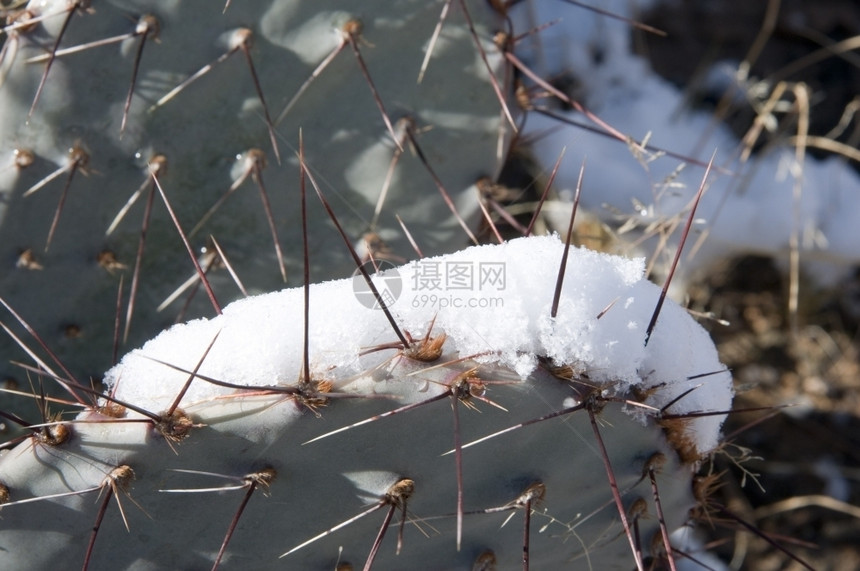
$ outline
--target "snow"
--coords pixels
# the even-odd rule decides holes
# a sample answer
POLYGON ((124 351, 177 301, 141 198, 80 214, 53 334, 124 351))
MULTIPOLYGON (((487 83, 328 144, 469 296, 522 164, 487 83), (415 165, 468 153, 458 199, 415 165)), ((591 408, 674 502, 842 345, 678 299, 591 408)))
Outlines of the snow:
MULTIPOLYGON (((643 278, 644 262, 576 248, 571 248, 557 317, 550 315, 557 274, 564 246, 556 236, 517 239, 504 244, 473 247, 454 254, 416 261, 373 278, 381 292, 397 299, 389 306, 399 327, 416 339, 445 332, 445 359, 468 357, 512 371, 527 381, 541 357, 572 368, 612 394, 627 395, 633 386, 644 391, 657 387, 645 402, 659 408, 692 387, 698 387, 667 411, 676 414, 703 410, 726 411, 731 407, 731 376, 720 363, 708 334, 680 307, 667 302, 647 346, 644 338, 660 289, 643 278)), ((227 306, 221 316, 174 326, 126 357, 106 375, 106 383, 117 386, 116 397, 157 413, 169 408, 191 371, 199 365, 199 375, 245 386, 296 385, 300 378, 303 341, 303 289, 295 288, 245 299, 227 306)), ((313 285, 310 290, 309 351, 313 378, 331 381, 335 392, 397 394, 404 403, 423 400, 451 380, 443 375, 435 387, 409 379, 381 383, 377 371, 399 361, 392 349, 367 353, 367 349, 398 341, 382 310, 364 306, 369 302, 361 282, 346 279, 313 285)), ((724 414, 695 418, 690 429, 701 453, 716 447, 724 414)), ((233 394, 234 390, 195 379, 181 406, 233 394)), ((415 371, 429 367, 416 361, 415 371)))
MULTIPOLYGON (((685 110, 683 93, 653 73, 647 62, 632 53, 628 25, 561 2, 532 2, 513 9, 515 29, 526 29, 555 20, 555 24, 522 41, 517 54, 545 78, 569 72, 582 81, 583 103, 606 123, 639 140, 650 134, 650 144, 706 162, 715 151, 715 164, 724 171, 715 175, 697 211, 697 232, 708 232, 702 248, 681 265, 685 276, 718 260, 748 252, 786 258, 793 231, 799 234, 802 259, 816 263, 812 276, 826 284, 860 261, 860 242, 854 221, 860 212, 860 177, 841 158, 796 161, 794 148, 786 145, 743 163, 739 158, 740 143, 723 124, 713 125, 710 113, 685 110), (801 183, 799 198, 795 198, 795 185, 801 183), (598 51, 602 55, 598 62, 591 56, 598 51)), ((582 161, 588 157, 581 204, 595 212, 606 215, 605 204, 627 213, 634 213, 633 198, 649 208, 637 216, 641 226, 684 212, 701 181, 703 168, 689 164, 669 186, 665 183, 681 162, 668 155, 643 164, 620 142, 532 113, 523 136, 535 139, 534 153, 548 173, 564 147, 567 151, 555 184, 571 195, 582 161)), ((643 10, 647 2, 605 1, 599 7, 622 16, 635 17, 634 7, 643 10)), ((719 62, 709 75, 711 82, 740 82, 738 73, 727 76, 727 62, 719 62)), ((589 122, 573 110, 564 114, 575 121, 589 122)))

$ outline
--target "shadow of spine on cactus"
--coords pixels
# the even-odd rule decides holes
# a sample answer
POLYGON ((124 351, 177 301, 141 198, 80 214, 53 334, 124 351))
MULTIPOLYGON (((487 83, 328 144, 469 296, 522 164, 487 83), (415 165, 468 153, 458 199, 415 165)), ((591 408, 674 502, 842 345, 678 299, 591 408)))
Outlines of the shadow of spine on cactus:
MULTIPOLYGON (((81 329, 81 341, 59 340, 62 374, 34 351, 24 368, 39 386, 52 377, 67 388, 61 399, 27 398, 44 416, 0 456, 3 507, 0 546, 10 567, 39 569, 76 560, 92 568, 328 568, 347 561, 382 568, 522 568, 524 556, 536 567, 644 568, 647 558, 664 558, 668 533, 687 521, 694 465, 719 444, 719 426, 731 400, 730 380, 705 333, 677 305, 664 305, 656 328, 647 327, 661 292, 642 278, 642 263, 576 250, 567 255, 555 238, 529 238, 413 262, 376 282, 389 287, 396 276, 401 291, 387 290, 386 312, 350 279, 314 285, 306 307, 299 288, 237 301, 215 318, 176 326, 131 353, 107 373, 101 399, 65 371, 108 369, 118 279, 105 270, 129 271, 147 233, 134 318, 129 319, 129 294, 121 299, 131 347, 169 323, 154 309, 191 271, 184 248, 161 207, 148 214, 159 182, 175 206, 180 224, 217 237, 236 274, 256 292, 300 282, 301 244, 300 168, 291 143, 301 127, 308 161, 351 237, 373 232, 406 258, 411 250, 394 216, 399 214, 425 255, 450 250, 467 239, 460 226, 478 213, 474 181, 498 171, 508 126, 491 79, 510 74, 489 38, 498 17, 485 3, 363 3, 361 15, 350 12, 351 3, 243 2, 227 7, 141 2, 44 2, 30 8, 36 25, 11 29, 3 64, 2 145, 14 162, 2 172, 2 244, 7 258, 20 255, 21 267, 0 277, 2 296, 37 331, 57 331, 64 321, 81 329), (414 82, 442 9, 449 10, 422 82, 414 82), (67 48, 115 36, 123 39, 68 54, 67 48), (51 419, 48 409, 73 408, 74 418, 51 419), (555 290, 560 259, 568 262, 563 286, 555 290), (447 188, 460 221, 440 191, 447 188)), ((348 273, 354 267, 322 209, 310 208, 307 234, 314 281, 348 273)), ((215 296, 229 297, 230 277, 211 275, 215 296)), ((200 294, 188 313, 212 314, 200 294)), ((3 351, 20 356, 18 341, 4 341, 3 351)))

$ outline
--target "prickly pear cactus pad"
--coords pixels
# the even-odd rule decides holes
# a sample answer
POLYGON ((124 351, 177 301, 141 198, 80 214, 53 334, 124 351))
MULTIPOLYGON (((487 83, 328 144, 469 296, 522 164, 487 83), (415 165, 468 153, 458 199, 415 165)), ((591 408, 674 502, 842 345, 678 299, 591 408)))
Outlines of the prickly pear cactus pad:
MULTIPOLYGON (((70 367, 95 375, 109 366, 118 275, 124 274, 123 331, 131 348, 173 322, 188 297, 188 291, 162 311, 155 309, 194 272, 173 225, 153 190, 150 172, 157 172, 196 251, 214 236, 236 273, 251 292, 270 291, 302 280, 285 269, 296 264, 301 233, 296 190, 298 172, 294 146, 302 129, 308 163, 314 165, 350 233, 362 248, 366 233, 380 237, 397 257, 412 252, 394 215, 399 215, 427 255, 464 247, 470 240, 453 213, 473 222, 477 211, 476 180, 499 172, 509 121, 503 120, 491 73, 504 82, 503 59, 491 39, 499 17, 484 1, 467 1, 450 9, 436 41, 431 42, 443 4, 423 1, 253 0, 232 3, 129 0, 41 0, 8 11, 7 39, 2 57, 0 99, 0 290, 55 346, 70 367), (139 271, 134 270, 144 227, 146 231, 139 271), (418 78, 427 52, 431 52, 420 84, 418 78), (132 296, 137 303, 130 318, 127 309, 132 296)), ((312 261, 317 279, 346 276, 352 269, 323 214, 309 224, 318 248, 312 261)), ((227 272, 212 266, 211 280, 224 303, 241 295, 227 272)), ((212 314, 204 295, 197 295, 185 312, 191 316, 212 314)))
MULTIPOLYGON (((679 306, 666 302, 646 343, 646 330, 661 291, 643 278, 643 263, 573 248, 568 255, 557 237, 543 237, 472 248, 448 256, 423 259, 373 277, 388 314, 360 281, 339 280, 310 287, 308 334, 304 337, 304 288, 290 289, 234 302, 217 318, 177 325, 124 357, 106 376, 110 397, 81 407, 78 415, 35 432, 0 458, 0 481, 4 497, 0 534, 4 564, 15 569, 45 569, 80 562, 94 569, 308 569, 329 569, 343 563, 385 569, 523 568, 524 551, 533 569, 629 569, 661 554, 664 536, 684 523, 693 501, 690 484, 695 463, 717 445, 723 414, 731 404, 731 381, 706 333, 679 306), (555 313, 553 308, 559 264, 567 254, 567 266, 555 313)), ((89 395, 72 384, 70 392, 88 404, 89 395)))

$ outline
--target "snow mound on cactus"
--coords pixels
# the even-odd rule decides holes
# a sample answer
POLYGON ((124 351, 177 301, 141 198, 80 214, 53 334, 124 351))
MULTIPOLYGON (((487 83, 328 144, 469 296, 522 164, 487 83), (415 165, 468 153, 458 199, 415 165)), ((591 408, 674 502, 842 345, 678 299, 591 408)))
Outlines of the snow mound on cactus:
MULTIPOLYGON (((598 385, 611 394, 647 394, 646 404, 660 409, 690 390, 667 410, 674 415, 703 411, 726 411, 731 407, 731 375, 720 362, 708 334, 679 306, 667 302, 646 345, 646 333, 660 290, 643 278, 643 260, 632 260, 575 248, 570 249, 557 316, 551 318, 551 307, 564 246, 556 236, 523 238, 499 245, 477 246, 450 255, 424 259, 378 274, 373 278, 400 328, 416 340, 446 333, 445 351, 510 368, 525 379, 543 358, 553 365, 569 367, 581 381, 598 385)), ((219 317, 177 325, 131 353, 105 375, 108 386, 116 386, 116 397, 155 412, 168 409, 195 368, 200 376, 245 386, 295 385, 301 379, 303 344, 303 289, 296 288, 244 299, 229 305, 219 317)), ((309 354, 313 379, 331 382, 333 392, 394 394, 403 402, 419 402, 448 387, 410 379, 382 382, 374 372, 391 361, 391 351, 368 350, 398 342, 395 332, 360 278, 327 282, 310 287, 309 354)), ((690 439, 699 456, 716 447, 724 414, 687 419, 684 438, 690 439)), ((214 399, 235 393, 234 389, 195 379, 181 404, 214 399)), ((287 414, 300 414, 301 407, 280 407, 287 414)))

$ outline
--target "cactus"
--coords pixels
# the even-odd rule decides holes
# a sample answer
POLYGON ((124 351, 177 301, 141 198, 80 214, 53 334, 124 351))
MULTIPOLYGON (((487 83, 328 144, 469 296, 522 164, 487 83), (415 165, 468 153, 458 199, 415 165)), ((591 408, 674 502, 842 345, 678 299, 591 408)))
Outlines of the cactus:
MULTIPOLYGON (((212 2, 55 2, 34 3, 14 21, 43 17, 30 27, 10 30, 4 60, 4 86, 0 93, 0 156, 5 157, 0 185, 0 241, 3 259, 13 261, 24 251, 20 269, 0 274, 0 290, 42 332, 59 334, 65 324, 74 324, 83 340, 61 340, 57 351, 69 366, 96 376, 110 366, 117 276, 127 266, 123 307, 125 347, 133 348, 172 323, 188 294, 161 313, 155 308, 193 272, 169 218, 157 203, 153 206, 135 294, 129 293, 150 186, 148 170, 158 169, 186 233, 237 183, 243 182, 191 239, 198 248, 214 235, 242 282, 255 293, 283 288, 285 267, 301 265, 294 248, 301 236, 295 189, 298 179, 295 145, 302 128, 306 157, 330 191, 344 225, 363 248, 365 234, 376 234, 400 260, 414 252, 394 216, 399 215, 427 256, 464 247, 469 241, 433 178, 449 193, 453 208, 474 227, 478 201, 474 183, 484 176, 495 177, 502 166, 498 146, 507 137, 489 72, 504 77, 499 54, 489 37, 499 18, 482 2, 467 2, 475 36, 461 7, 449 12, 420 84, 415 81, 438 20, 439 6, 423 2, 364 2, 357 12, 353 2, 250 1, 233 3, 226 11, 212 2), (69 54, 63 50, 126 34, 125 40, 69 54), (265 187, 275 225, 271 231, 260 201, 257 180, 265 187), (216 60, 222 60, 178 92, 187 79, 216 60), (138 198, 120 221, 115 218, 138 189, 138 198), (52 223, 61 195, 65 204, 54 229, 52 223), (133 316, 127 312, 130 296, 136 300, 133 316), (49 57, 63 29, 55 59, 49 57), (329 55, 332 63, 314 75, 329 55), (382 190, 390 189, 377 210, 382 190)), ((310 220, 317 251, 312 259, 316 280, 344 276, 354 268, 342 248, 337 246, 326 218, 310 220)), ((210 277, 223 304, 241 295, 226 271, 210 277)), ((185 313, 189 317, 210 314, 209 302, 200 294, 185 313)), ((286 276, 289 284, 302 284, 298 274, 286 276)))
POLYGON ((690 483, 694 464, 717 444, 722 415, 698 416, 694 413, 726 411, 731 399, 730 379, 705 332, 677 305, 664 306, 652 336, 644 342, 660 289, 642 279, 643 263, 577 249, 568 253, 555 237, 523 239, 416 262, 376 279, 381 288, 399 279, 404 291, 389 307, 395 329, 382 311, 359 304, 354 280, 339 280, 309 289, 308 366, 303 365, 302 288, 236 301, 219 317, 176 326, 127 356, 106 375, 113 397, 84 407, 74 420, 52 424, 0 458, 0 479, 8 495, 0 538, 8 562, 17 568, 44 568, 77 557, 99 568, 201 568, 219 560, 233 568, 329 568, 340 559, 360 563, 372 550, 382 514, 339 526, 363 510, 387 512, 383 532, 393 512, 401 512, 402 549, 389 539, 375 557, 380 568, 465 568, 492 551, 500 569, 522 565, 523 524, 500 527, 510 511, 527 511, 528 554, 535 567, 629 568, 634 552, 660 556, 664 534, 682 525, 694 503, 690 483), (503 277, 482 291, 451 290, 433 304, 416 288, 440 263, 500 270, 503 277), (558 262, 565 258, 567 269, 555 317, 551 317, 558 262), (35 527, 52 540, 35 550, 22 539, 35 527), (224 554, 218 553, 228 529, 235 532, 224 554), (496 310, 483 307, 471 300, 496 300, 496 310), (229 524, 251 498, 238 526, 229 524))
MULTIPOLYGON (((18 18, 42 18, 36 25, 10 28, 2 68, 2 151, 12 162, 0 179, 0 241, 7 257, 19 256, 20 270, 0 275, 2 302, 34 336, 69 323, 82 339, 47 339, 59 352, 24 368, 64 388, 15 409, 39 408, 44 422, 28 424, 3 401, 4 417, 28 427, 0 458, 0 543, 9 566, 24 570, 81 563, 86 568, 328 568, 349 562, 382 568, 490 568, 539 567, 644 568, 647 558, 672 560, 669 533, 683 525, 696 501, 690 484, 698 462, 719 445, 719 428, 731 398, 730 379, 703 330, 643 278, 643 263, 563 247, 555 238, 528 238, 418 261, 375 279, 381 288, 395 278, 404 290, 382 300, 351 279, 237 300, 216 317, 176 326, 155 337, 170 321, 154 308, 191 270, 169 217, 151 206, 159 192, 175 209, 177 227, 217 237, 234 271, 258 293, 304 282, 296 269, 309 262, 314 281, 345 275, 355 266, 321 209, 297 207, 300 175, 323 181, 348 235, 376 257, 412 257, 398 214, 425 255, 449 251, 466 242, 479 210, 475 181, 498 174, 512 120, 500 96, 511 71, 489 35, 504 22, 498 6, 477 2, 363 2, 359 14, 350 2, 243 1, 216 7, 213 3, 43 1, 18 18), (445 264, 495 268, 494 293, 454 290, 441 296, 418 287, 445 264), (103 394, 76 380, 71 372, 108 370, 119 284, 130 348, 154 338, 107 371, 103 394), (115 274, 128 273, 145 244, 137 293, 124 291, 115 274), (120 35, 122 40, 70 54, 67 48, 120 35), (377 235, 391 250, 367 246, 360 235, 377 235), (469 300, 495 300, 496 308, 468 307, 469 300), (297 246, 304 238, 315 253, 304 259, 297 246), (73 410, 74 418, 50 416, 60 406, 73 410), (300 128, 304 158, 295 157, 300 128), (434 40, 440 9, 445 23, 434 40)), ((212 305, 236 295, 226 275, 210 274, 212 305)), ((4 324, 10 335, 0 351, 10 354, 29 344, 4 324)), ((187 314, 209 315, 209 302, 198 294, 187 314)))

